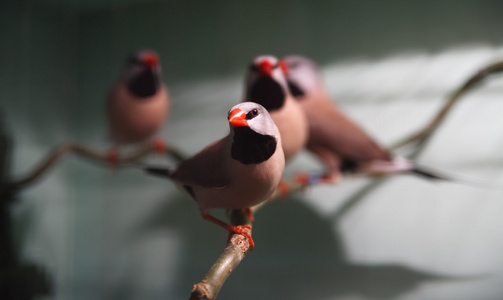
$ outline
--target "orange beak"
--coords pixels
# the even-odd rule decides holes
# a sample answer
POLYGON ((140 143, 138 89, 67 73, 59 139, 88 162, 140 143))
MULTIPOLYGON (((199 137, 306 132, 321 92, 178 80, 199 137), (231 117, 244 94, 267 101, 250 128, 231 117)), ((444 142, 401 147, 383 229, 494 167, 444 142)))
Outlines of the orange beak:
POLYGON ((262 75, 266 75, 270 77, 272 77, 272 71, 274 67, 272 63, 266 59, 258 64, 258 67, 262 75))
POLYGON ((288 74, 288 63, 283 59, 281 59, 278 63, 278 64, 284 75, 285 76, 289 75, 288 74))
POLYGON ((228 120, 230 124, 234 127, 239 127, 248 126, 248 124, 246 118, 246 113, 242 110, 238 108, 236 108, 230 112, 228 120))
POLYGON ((158 56, 154 53, 148 53, 144 56, 143 60, 143 64, 144 63, 151 68, 153 68, 159 64, 159 60, 158 56))

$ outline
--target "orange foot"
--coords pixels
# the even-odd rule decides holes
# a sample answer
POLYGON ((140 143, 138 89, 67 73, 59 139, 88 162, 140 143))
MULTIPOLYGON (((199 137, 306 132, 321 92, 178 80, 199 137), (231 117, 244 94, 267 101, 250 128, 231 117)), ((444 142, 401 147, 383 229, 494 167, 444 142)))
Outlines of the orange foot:
POLYGON ((107 154, 107 160, 109 165, 111 169, 115 169, 117 166, 119 158, 119 153, 118 149, 114 147, 109 150, 107 154))
POLYGON ((250 246, 249 250, 252 251, 254 247, 254 243, 252 238, 251 235, 251 225, 244 225, 234 226, 226 223, 210 215, 208 212, 202 211, 201 214, 202 218, 211 222, 229 231, 229 241, 232 233, 242 234, 246 236, 249 240, 250 246))
POLYGON ((286 199, 290 191, 290 188, 288 184, 283 180, 281 180, 278 185, 278 187, 277 187, 280 193, 280 195, 282 199, 286 199))
POLYGON ((153 147, 155 152, 159 154, 161 154, 165 153, 166 148, 166 144, 164 140, 160 138, 155 138, 157 139, 152 140, 152 147, 153 147))
POLYGON ((308 173, 304 172, 298 172, 296 175, 294 180, 302 185, 302 188, 304 188, 308 186, 311 182, 311 177, 308 173))
POLYGON ((310 185, 319 184, 331 184, 338 183, 339 179, 339 177, 331 174, 311 174, 304 172, 298 172, 295 178, 295 181, 299 182, 304 187, 306 187, 310 185))
POLYGON ((241 225, 237 226, 227 225, 227 228, 226 228, 229 232, 229 240, 232 233, 235 233, 244 235, 248 238, 250 245, 250 246, 249 250, 252 251, 254 247, 254 242, 251 236, 251 225, 241 225))
POLYGON ((338 174, 325 174, 321 175, 321 182, 327 184, 337 184, 341 181, 342 177, 341 173, 336 173, 338 174))

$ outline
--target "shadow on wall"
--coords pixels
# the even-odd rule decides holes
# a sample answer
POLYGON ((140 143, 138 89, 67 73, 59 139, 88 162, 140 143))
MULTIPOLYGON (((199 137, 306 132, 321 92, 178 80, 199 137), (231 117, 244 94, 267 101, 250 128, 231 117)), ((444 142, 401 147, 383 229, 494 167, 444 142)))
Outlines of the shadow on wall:
MULTIPOLYGON (((52 284, 51 280, 42 267, 33 263, 20 261, 12 236, 12 225, 9 213, 11 205, 15 205, 16 201, 20 201, 14 193, 2 193, 0 188, 0 298, 7 300, 27 300, 52 295, 52 284)), ((0 187, 6 183, 9 175, 11 158, 12 143, 7 131, 2 115, 0 115, 0 187)))
MULTIPOLYGON (((398 264, 365 265, 349 262, 341 235, 336 228, 338 222, 358 203, 385 180, 376 180, 345 200, 344 204, 331 219, 323 219, 295 197, 291 197, 285 202, 276 201, 269 204, 257 213, 254 231, 254 239, 257 244, 256 250, 249 255, 227 281, 220 293, 221 299, 318 299, 354 295, 375 299, 388 299, 397 297, 413 290, 426 281, 466 279, 462 277, 450 277, 420 271, 398 264)), ((199 281, 222 250, 227 236, 225 231, 199 218, 197 205, 180 193, 172 194, 170 201, 163 201, 152 213, 143 215, 143 221, 130 236, 129 244, 141 243, 141 238, 152 233, 176 230, 182 238, 182 255, 176 270, 148 269, 150 276, 155 276, 156 272, 168 272, 176 276, 170 293, 180 299, 186 299, 193 284, 199 281)), ((15 204, 15 195, 2 195, 1 207, 0 250, 2 281, 0 287, 1 299, 32 299, 52 294, 52 281, 40 266, 20 262, 12 241, 12 228, 8 214, 9 205, 15 204)), ((106 299, 131 299, 137 294, 139 272, 134 272, 138 265, 128 261, 127 272, 122 272, 116 285, 106 287, 106 299)), ((1 180, 5 180, 9 167, 11 143, 2 126, 1 145, 1 180)), ((148 295, 141 295, 145 299, 163 299, 165 291, 151 289, 148 295)), ((215 210, 216 215, 223 212, 215 210)))
MULTIPOLYGON (((257 245, 256 249, 249 254, 224 285, 218 297, 224 299, 319 299, 352 295, 356 295, 373 299, 391 299, 411 291, 426 281, 438 280, 463 279, 459 277, 450 277, 418 271, 407 267, 395 264, 373 265, 363 265, 351 263, 346 256, 344 244, 339 233, 333 230, 333 220, 323 220, 295 197, 290 197, 286 203, 276 201, 269 204, 257 213, 254 228, 254 239, 257 245)), ((144 224, 140 226, 138 233, 163 230, 170 228, 181 230, 181 236, 190 237, 183 242, 182 251, 184 255, 175 274, 178 274, 173 293, 181 300, 189 295, 192 285, 199 281, 219 254, 225 244, 226 233, 220 229, 201 220, 187 219, 187 216, 197 218, 197 206, 186 197, 181 196, 145 218, 144 224)), ((125 289, 121 289, 110 299, 126 299, 131 292, 127 290, 128 282, 122 282, 125 289)), ((366 192, 362 192, 350 200, 353 204, 365 196, 366 192)), ((349 212, 351 204, 343 212, 349 212)), ((371 191, 373 185, 365 191, 371 191)))

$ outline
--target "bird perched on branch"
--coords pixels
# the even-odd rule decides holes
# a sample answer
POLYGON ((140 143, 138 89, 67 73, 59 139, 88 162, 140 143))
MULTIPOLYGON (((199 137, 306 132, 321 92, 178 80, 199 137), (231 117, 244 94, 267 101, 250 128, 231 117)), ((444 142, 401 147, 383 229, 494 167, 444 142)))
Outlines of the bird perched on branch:
POLYGON ((296 154, 305 147, 308 137, 308 125, 306 116, 304 112, 289 92, 285 78, 278 64, 278 59, 273 56, 265 55, 256 57, 251 64, 247 74, 245 94, 244 101, 249 101, 258 103, 266 108, 277 126, 281 135, 286 161, 289 161, 296 154))
MULTIPOLYGON (((112 88, 109 94, 107 105, 108 119, 111 139, 118 145, 130 144, 144 141, 151 137, 162 125, 167 117, 169 109, 169 96, 167 87, 162 83, 161 76, 161 67, 159 57, 154 51, 146 50, 142 50, 130 56, 126 62, 119 80, 112 88)), ((117 149, 114 148, 109 151, 109 159, 112 166, 116 163, 119 155, 117 149)), ((155 139, 153 142, 155 149, 160 152, 164 152, 164 142, 160 139, 155 139)))
POLYGON ((382 148, 360 127, 340 110, 336 103, 332 100, 322 81, 319 69, 314 62, 305 57, 293 55, 282 58, 279 64, 286 78, 290 91, 306 114, 309 125, 309 139, 307 143, 307 148, 320 158, 324 163, 329 173, 330 181, 338 181, 344 171, 364 173, 372 175, 382 175, 400 172, 410 172, 434 179, 447 179, 442 176, 438 175, 419 167, 411 161, 403 159, 393 159, 388 151, 382 148))
POLYGON ((177 167, 172 169, 153 167, 144 168, 148 173, 168 178, 174 182, 178 188, 185 192, 198 203, 202 217, 224 228, 229 231, 246 235, 249 239, 251 250, 254 245, 251 234, 247 229, 251 229, 250 225, 234 226, 225 223, 210 215, 210 209, 216 208, 235 209, 244 209, 252 219, 250 207, 261 203, 271 195, 279 183, 284 169, 285 161, 282 146, 282 140, 278 129, 266 109, 257 103, 245 102, 232 107, 228 114, 228 121, 230 125, 230 133, 225 137, 211 144, 193 157, 183 162, 177 167))

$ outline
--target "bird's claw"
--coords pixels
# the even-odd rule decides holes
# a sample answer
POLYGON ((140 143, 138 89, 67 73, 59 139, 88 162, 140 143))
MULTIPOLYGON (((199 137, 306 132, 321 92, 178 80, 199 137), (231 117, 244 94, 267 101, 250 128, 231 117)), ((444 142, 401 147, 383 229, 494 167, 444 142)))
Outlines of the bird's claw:
POLYGON ((277 187, 279 191, 281 199, 286 199, 290 191, 290 189, 289 185, 285 181, 281 180, 278 185, 277 187))
POLYGON ((252 251, 254 247, 254 242, 252 238, 251 233, 252 228, 251 225, 238 225, 236 226, 228 225, 227 229, 229 232, 229 239, 227 240, 230 240, 232 233, 241 234, 247 237, 249 241, 250 247, 249 245, 249 250, 252 251))
POLYGON ((304 188, 311 184, 312 184, 312 179, 310 174, 304 172, 301 172, 297 173, 294 180, 303 186, 301 187, 304 188))
POLYGON ((254 222, 254 218, 253 211, 252 212, 251 208, 246 208, 244 211, 250 221, 251 222, 253 223, 254 222))
POLYGON ((298 172, 295 178, 295 181, 301 184, 303 188, 304 188, 310 185, 319 184, 333 184, 339 182, 338 177, 330 174, 319 174, 311 173, 311 174, 303 172, 298 172))
POLYGON ((108 151, 107 156, 107 160, 109 165, 111 169, 115 169, 118 163, 119 157, 119 152, 117 148, 112 148, 108 151))
POLYGON ((155 152, 161 154, 163 154, 166 150, 166 144, 164 140, 160 138, 155 138, 157 139, 152 140, 152 146, 155 152))

